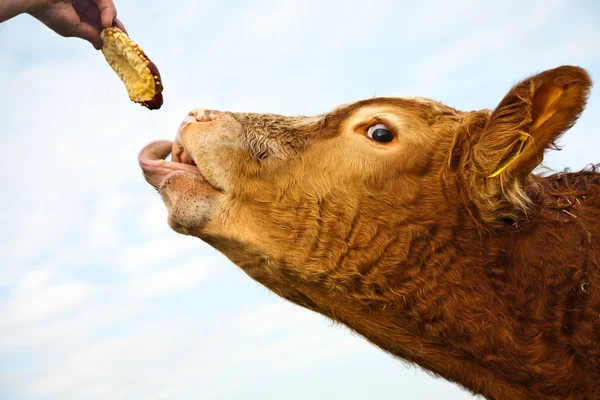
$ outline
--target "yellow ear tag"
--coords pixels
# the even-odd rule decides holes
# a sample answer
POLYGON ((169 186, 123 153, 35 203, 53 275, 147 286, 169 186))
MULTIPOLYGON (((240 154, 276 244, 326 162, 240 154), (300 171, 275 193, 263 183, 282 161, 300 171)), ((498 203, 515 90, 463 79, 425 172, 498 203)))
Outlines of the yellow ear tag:
POLYGON ((522 154, 526 142, 530 139, 529 135, 524 134, 519 137, 518 142, 518 147, 508 159, 493 172, 487 178, 492 178, 497 176, 505 170, 522 154))

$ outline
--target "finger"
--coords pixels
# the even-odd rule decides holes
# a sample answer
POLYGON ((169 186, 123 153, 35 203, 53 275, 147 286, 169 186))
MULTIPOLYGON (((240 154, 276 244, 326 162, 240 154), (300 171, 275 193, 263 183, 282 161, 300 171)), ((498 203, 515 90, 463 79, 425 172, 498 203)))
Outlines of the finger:
POLYGON ((93 45, 96 50, 98 50, 102 47, 102 43, 99 32, 96 28, 89 24, 82 21, 75 29, 73 33, 74 36, 81 38, 88 41, 93 45))
POLYGON ((94 5, 88 7, 82 14, 88 17, 94 21, 100 26, 102 27, 100 10, 94 5))
POLYGON ((128 33, 123 24, 117 17, 115 20, 115 21, 114 25, 121 30, 127 34, 128 33))
POLYGON ((42 22, 61 36, 68 37, 76 36, 75 32, 81 21, 74 8, 68 7, 60 11, 60 14, 49 17, 47 15, 35 16, 42 22))
POLYGON ((117 15, 116 9, 112 0, 91 0, 98 6, 101 16, 102 27, 106 28, 112 26, 115 19, 117 15))
POLYGON ((80 18, 81 22, 87 23, 89 25, 95 28, 98 33, 99 35, 103 29, 101 24, 99 21, 99 19, 95 19, 91 18, 86 15, 81 15, 80 18))

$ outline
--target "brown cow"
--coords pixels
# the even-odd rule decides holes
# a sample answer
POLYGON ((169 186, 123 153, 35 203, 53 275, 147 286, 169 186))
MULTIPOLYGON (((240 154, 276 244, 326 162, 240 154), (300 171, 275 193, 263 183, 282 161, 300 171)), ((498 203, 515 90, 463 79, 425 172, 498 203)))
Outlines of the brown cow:
POLYGON ((174 142, 153 142, 140 153, 140 163, 148 182, 157 188, 169 211, 169 225, 177 232, 198 237, 218 249, 254 279, 282 297, 342 323, 382 349, 490 399, 585 399, 600 398, 600 175, 594 167, 575 173, 565 172, 543 177, 532 173, 561 134, 572 126, 585 106, 592 80, 581 68, 566 66, 535 75, 512 88, 495 110, 461 112, 434 101, 422 99, 375 98, 340 107, 319 117, 288 117, 277 115, 220 112, 202 109, 193 110, 182 123, 174 142), (172 151, 172 162, 162 161, 172 151))

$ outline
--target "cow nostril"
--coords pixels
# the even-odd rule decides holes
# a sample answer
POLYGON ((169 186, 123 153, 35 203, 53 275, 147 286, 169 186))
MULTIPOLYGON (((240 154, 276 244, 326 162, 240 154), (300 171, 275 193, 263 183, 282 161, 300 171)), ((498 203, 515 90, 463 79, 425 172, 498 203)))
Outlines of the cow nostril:
POLYGON ((216 119, 220 116, 220 112, 213 110, 202 108, 196 108, 189 113, 188 116, 193 117, 195 118, 197 122, 208 122, 212 121, 216 119))

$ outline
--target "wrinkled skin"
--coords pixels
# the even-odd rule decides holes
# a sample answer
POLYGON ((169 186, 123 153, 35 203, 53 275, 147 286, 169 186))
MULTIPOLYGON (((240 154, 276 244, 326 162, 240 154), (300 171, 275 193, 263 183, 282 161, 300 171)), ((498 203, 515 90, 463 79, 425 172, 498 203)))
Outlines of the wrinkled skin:
POLYGON ((26 11, 61 36, 70 37, 78 37, 87 40, 98 50, 102 47, 101 32, 104 28, 115 26, 125 32, 126 30, 122 23, 116 18, 117 12, 114 4, 112 0, 34 0, 30 2, 31 6, 26 11))
POLYGON ((488 398, 594 398, 600 379, 600 176, 593 170, 542 178, 531 173, 553 142, 574 123, 584 107, 592 81, 582 69, 563 67, 533 76, 513 88, 494 111, 461 112, 427 99, 375 98, 340 107, 319 117, 286 117, 277 115, 232 113, 196 108, 183 121, 174 142, 154 142, 140 152, 140 163, 147 181, 157 188, 169 211, 169 225, 177 232, 198 237, 218 249, 253 278, 286 299, 341 322, 381 348, 488 398), (377 127, 385 128, 393 140, 378 140, 373 133, 377 127), (172 161, 160 161, 172 151, 172 161))

